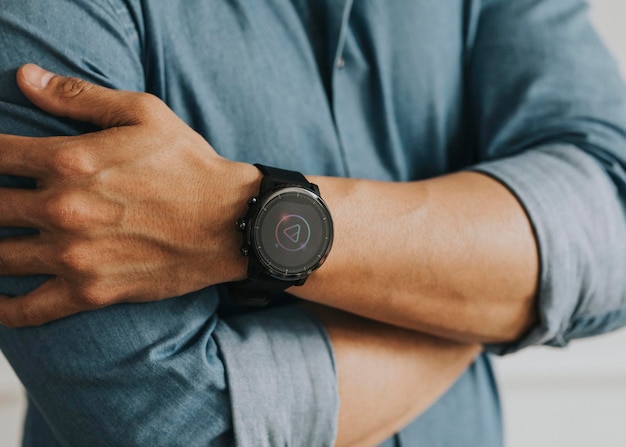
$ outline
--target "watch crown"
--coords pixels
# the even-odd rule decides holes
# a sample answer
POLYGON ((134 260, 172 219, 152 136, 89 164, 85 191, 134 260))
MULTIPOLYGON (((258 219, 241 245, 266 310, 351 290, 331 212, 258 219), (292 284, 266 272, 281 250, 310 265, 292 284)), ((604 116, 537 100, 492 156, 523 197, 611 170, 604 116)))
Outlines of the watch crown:
POLYGON ((249 207, 257 203, 258 198, 254 196, 250 198, 247 203, 249 207))
POLYGON ((246 230, 247 224, 245 218, 238 218, 236 222, 236 228, 237 230, 242 232, 246 230))
POLYGON ((240 251, 243 256, 249 256, 250 250, 251 249, 247 246, 245 245, 241 247, 240 251))

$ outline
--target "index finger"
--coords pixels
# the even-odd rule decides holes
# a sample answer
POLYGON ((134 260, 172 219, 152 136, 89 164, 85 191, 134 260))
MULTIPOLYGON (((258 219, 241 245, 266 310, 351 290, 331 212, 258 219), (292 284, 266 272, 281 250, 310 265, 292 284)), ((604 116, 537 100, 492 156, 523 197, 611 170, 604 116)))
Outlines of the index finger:
POLYGON ((28 177, 39 179, 45 175, 45 151, 55 145, 60 137, 29 137, 0 134, 0 174, 28 177))

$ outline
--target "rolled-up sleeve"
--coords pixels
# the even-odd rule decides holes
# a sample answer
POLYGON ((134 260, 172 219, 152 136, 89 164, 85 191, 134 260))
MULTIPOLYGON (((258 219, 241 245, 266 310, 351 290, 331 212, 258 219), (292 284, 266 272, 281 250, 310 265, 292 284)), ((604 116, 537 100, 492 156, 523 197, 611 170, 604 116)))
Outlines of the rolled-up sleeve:
POLYGON ((498 179, 515 193, 524 207, 533 225, 540 252, 541 274, 538 291, 540 322, 524 339, 515 344, 491 347, 497 352, 504 353, 533 344, 543 343, 558 346, 566 345, 570 339, 608 331, 626 324, 626 275, 626 221, 615 186, 597 161, 575 147, 564 145, 547 145, 506 159, 480 165, 477 169, 498 179))
POLYGON ((278 445, 311 446, 330 446, 334 443, 338 413, 338 394, 330 341, 324 329, 316 318, 297 305, 261 312, 256 312, 234 317, 217 325, 215 336, 221 348, 228 377, 236 446, 274 446, 278 445))
POLYGON ((522 0, 514 2, 495 0, 483 2, 468 58, 468 81, 480 164, 472 168, 495 178, 510 189, 525 209, 534 229, 540 257, 540 273, 537 298, 539 321, 523 338, 514 343, 490 346, 494 352, 505 354, 533 344, 565 345, 572 339, 606 332, 626 324, 626 154, 626 92, 617 66, 589 23, 586 2, 578 0, 522 0))

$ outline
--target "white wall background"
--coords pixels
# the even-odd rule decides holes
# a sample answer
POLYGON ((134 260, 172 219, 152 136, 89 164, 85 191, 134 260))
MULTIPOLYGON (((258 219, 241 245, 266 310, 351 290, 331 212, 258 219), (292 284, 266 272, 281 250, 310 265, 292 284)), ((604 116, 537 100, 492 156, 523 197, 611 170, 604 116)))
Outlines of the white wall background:
MULTIPOLYGON (((501 383, 508 447, 626 447, 626 329, 613 334, 577 342, 565 349, 536 348, 500 360, 497 364, 501 383)), ((20 426, 24 411, 23 391, 4 358, 0 355, 0 447, 18 447, 20 438, 20 426)), ((591 0, 593 17, 601 33, 626 71, 626 2, 622 0, 591 0)), ((462 447, 481 447, 477 446, 457 446, 462 447)))
POLYGON ((0 447, 17 447, 21 438, 20 431, 22 418, 25 408, 23 392, 20 384, 7 363, 4 356, 0 355, 0 447))

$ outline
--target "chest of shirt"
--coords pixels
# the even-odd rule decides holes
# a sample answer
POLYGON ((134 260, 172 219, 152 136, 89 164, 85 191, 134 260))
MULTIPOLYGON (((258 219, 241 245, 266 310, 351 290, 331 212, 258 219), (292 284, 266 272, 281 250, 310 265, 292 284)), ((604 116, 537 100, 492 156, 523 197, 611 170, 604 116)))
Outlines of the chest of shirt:
POLYGON ((218 151, 228 158, 269 164, 314 173, 397 180, 422 178, 446 172, 467 163, 466 138, 463 123, 463 69, 465 33, 463 2, 357 0, 319 1, 302 0, 266 2, 186 0, 167 2, 145 2, 144 18, 145 59, 148 89, 166 100, 170 107, 204 136, 218 151))

